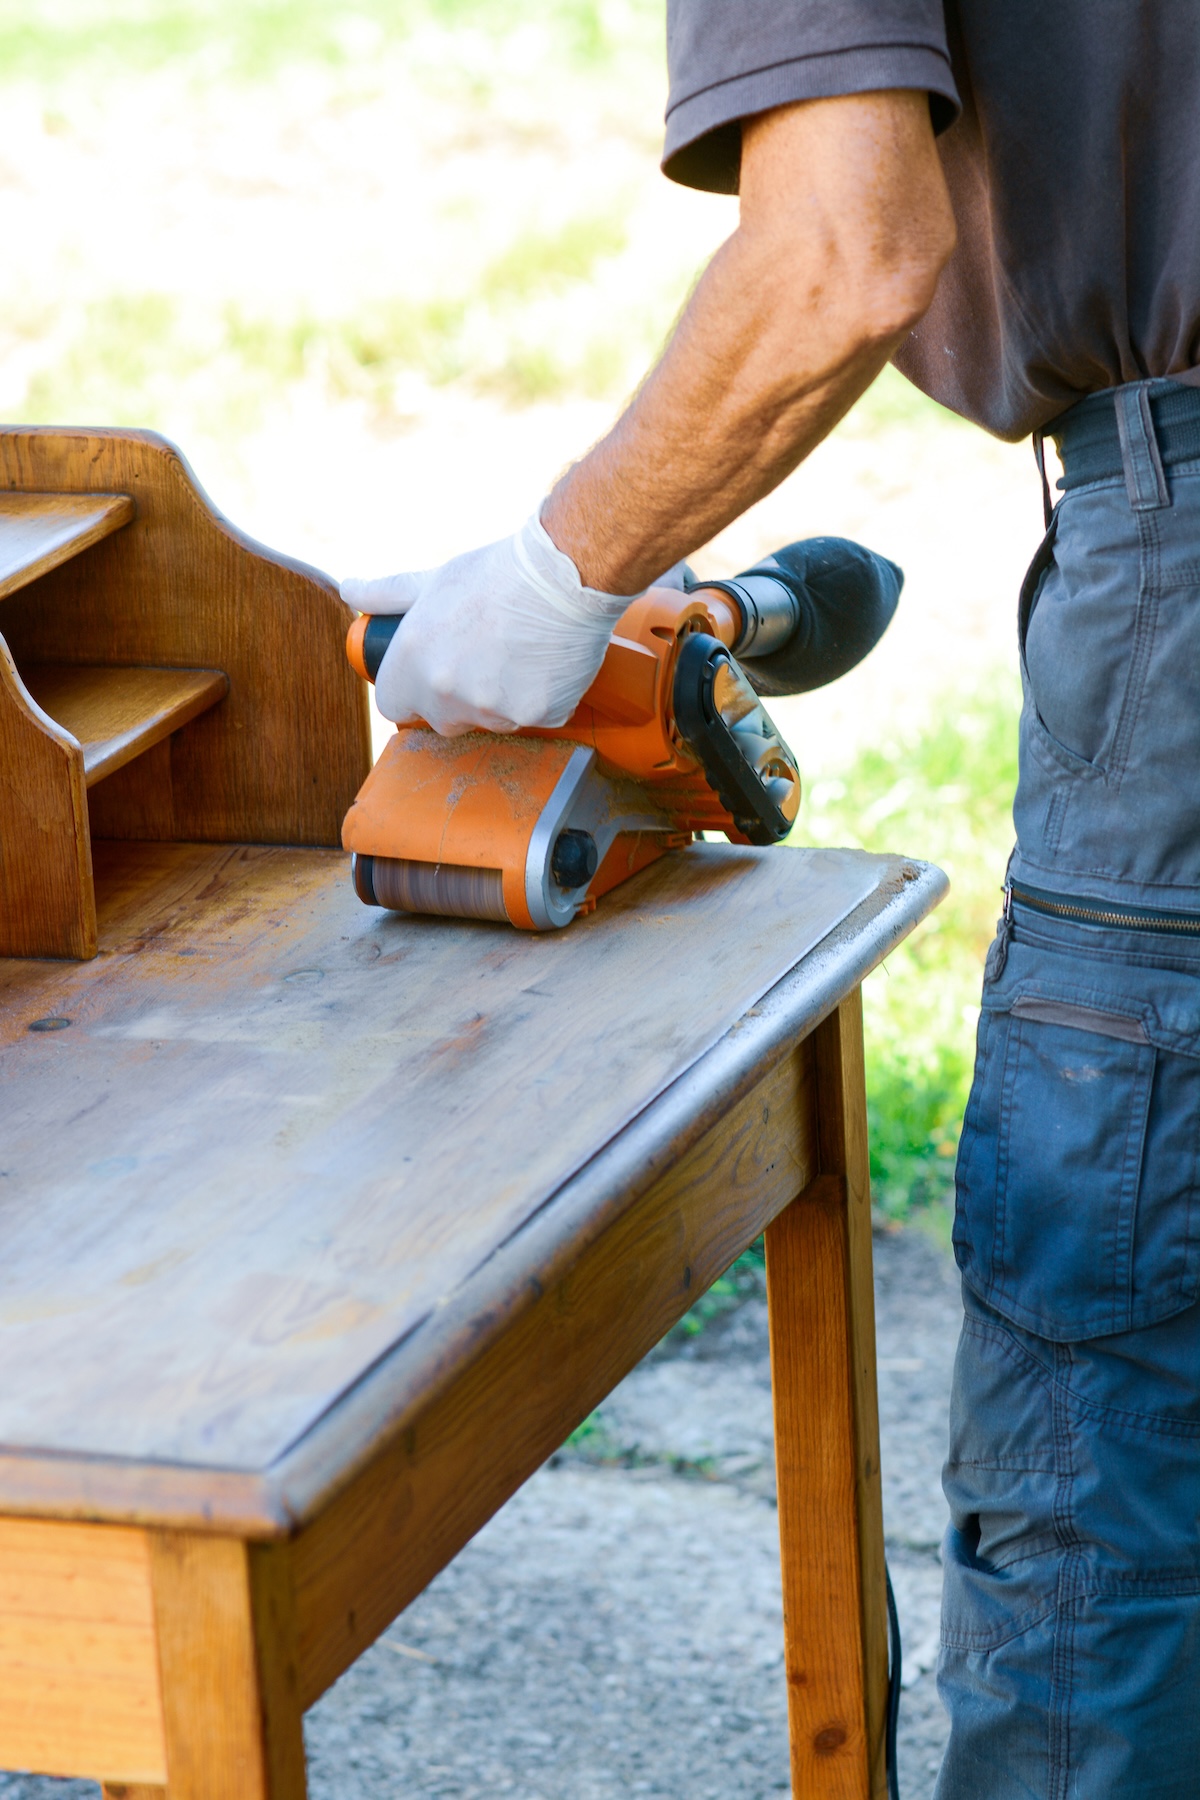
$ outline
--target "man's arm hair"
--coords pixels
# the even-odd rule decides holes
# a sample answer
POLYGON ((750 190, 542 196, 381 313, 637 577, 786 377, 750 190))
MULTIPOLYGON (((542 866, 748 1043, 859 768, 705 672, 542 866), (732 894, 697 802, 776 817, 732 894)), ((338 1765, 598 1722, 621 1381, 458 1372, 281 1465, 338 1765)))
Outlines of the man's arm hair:
POLYGON ((799 103, 767 112, 744 124, 739 225, 707 268, 659 362, 613 429, 558 482, 543 510, 543 523, 555 543, 573 558, 586 585, 613 593, 636 593, 674 561, 687 556, 779 483, 825 436, 858 399, 927 308, 954 241, 954 224, 924 92, 896 90, 799 103))

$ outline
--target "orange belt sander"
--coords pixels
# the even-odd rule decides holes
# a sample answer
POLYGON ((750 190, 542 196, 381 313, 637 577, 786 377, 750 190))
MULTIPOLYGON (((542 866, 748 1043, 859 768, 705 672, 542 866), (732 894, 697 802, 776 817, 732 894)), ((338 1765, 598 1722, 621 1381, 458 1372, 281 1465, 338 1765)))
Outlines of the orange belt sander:
MULTIPOLYGON (((401 727, 389 741, 343 822, 343 846, 351 851, 354 887, 363 902, 396 910, 502 921, 533 931, 566 926, 618 883, 705 831, 721 831, 734 842, 767 845, 784 839, 797 819, 801 789, 797 762, 761 704, 760 692, 799 692, 821 684, 857 661, 878 638, 893 613, 902 578, 895 566, 844 540, 817 539, 789 547, 732 581, 650 588, 620 616, 600 670, 572 717, 560 728, 444 738, 425 726, 401 727)), ((373 681, 401 618, 361 614, 350 629, 347 655, 360 676, 373 681)))

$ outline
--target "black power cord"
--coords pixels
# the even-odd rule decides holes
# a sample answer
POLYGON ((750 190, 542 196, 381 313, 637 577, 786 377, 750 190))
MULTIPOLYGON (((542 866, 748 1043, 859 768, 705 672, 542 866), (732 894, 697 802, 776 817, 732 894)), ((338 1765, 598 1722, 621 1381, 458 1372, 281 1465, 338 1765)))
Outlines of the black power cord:
POLYGON ((902 1650, 899 1618, 890 1573, 885 1563, 886 1592, 889 1629, 889 1670, 887 1702, 885 1720, 885 1762, 889 1800, 899 1800, 899 1791, 897 1757, 897 1742, 899 1707, 901 1694, 902 1650))

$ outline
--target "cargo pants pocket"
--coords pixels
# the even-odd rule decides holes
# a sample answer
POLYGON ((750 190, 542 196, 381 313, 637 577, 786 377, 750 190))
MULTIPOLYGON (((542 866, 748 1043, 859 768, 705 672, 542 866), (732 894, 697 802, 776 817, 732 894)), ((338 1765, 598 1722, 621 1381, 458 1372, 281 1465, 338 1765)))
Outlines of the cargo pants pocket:
POLYGON ((975 1075, 959 1151, 954 1242, 958 1264, 972 1291, 1004 1317, 1050 1341, 1069 1342, 1140 1328, 1168 1317, 1194 1302, 1200 1283, 1200 1246, 1197 1239, 1197 1157, 1200 1128, 1200 1062, 1157 1046, 1128 1012, 1106 1012, 1091 983, 1072 989, 1059 981, 1054 998, 1009 993, 1002 1008, 986 1003, 981 1017, 975 1075))

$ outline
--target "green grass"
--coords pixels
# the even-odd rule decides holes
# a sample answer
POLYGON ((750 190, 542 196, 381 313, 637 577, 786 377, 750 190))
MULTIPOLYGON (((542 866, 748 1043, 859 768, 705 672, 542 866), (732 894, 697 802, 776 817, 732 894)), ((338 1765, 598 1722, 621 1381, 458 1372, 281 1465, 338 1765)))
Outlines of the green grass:
POLYGON ((988 685, 942 697, 918 732, 862 751, 850 766, 815 780, 802 809, 798 841, 904 852, 938 863, 950 876, 951 892, 940 908, 865 984, 864 1001, 873 1198, 877 1209, 890 1220, 944 1204, 952 1188, 954 1157, 973 1064, 973 1040, 983 959, 1000 909, 1003 873, 1012 838, 1011 802, 1016 780, 1016 723, 1020 697, 1013 677, 1001 673, 988 685))
POLYGON ((200 350, 187 346, 180 331, 178 303, 168 294, 116 294, 83 306, 67 342, 30 381, 22 405, 8 409, 15 422, 58 423, 88 423, 141 426, 152 422, 163 392, 174 387, 203 361, 200 350))
POLYGON ((669 1335, 677 1341, 684 1341, 698 1335, 717 1319, 734 1310, 746 1300, 765 1291, 765 1259, 763 1243, 761 1237, 705 1292, 674 1327, 669 1335))
POLYGON ((589 280, 600 260, 619 253, 625 247, 626 233, 623 216, 617 213, 571 218, 558 231, 530 230, 523 232, 485 269, 477 290, 484 301, 506 303, 526 301, 549 288, 561 289, 571 283, 589 280))
POLYGON ((645 51, 662 37, 661 7, 653 0, 541 0, 533 10, 522 0, 355 0, 351 7, 332 0, 36 0, 0 0, 0 77, 56 81, 77 73, 145 72, 188 59, 212 77, 265 81, 285 66, 299 62, 352 63, 425 32, 470 30, 494 40, 531 25, 569 62, 594 67, 625 53, 632 44, 645 51))
MULTIPOLYGON (((404 414, 395 392, 403 376, 414 373, 434 388, 457 384, 516 406, 576 396, 619 402, 654 358, 669 325, 670 303, 630 302, 614 317, 576 327, 574 306, 604 259, 621 254, 626 237, 618 214, 569 219, 559 232, 528 231, 479 272, 429 299, 398 298, 367 303, 341 318, 257 313, 235 301, 205 315, 185 307, 175 295, 147 292, 107 294, 76 308, 65 333, 57 330, 55 355, 29 381, 23 401, 5 409, 14 423, 100 422, 138 426, 158 424, 163 401, 197 384, 203 414, 219 415, 225 430, 251 431, 290 384, 313 376, 338 399, 366 399, 382 421, 404 414)), ((888 429, 937 429, 952 416, 888 368, 838 430, 862 437, 888 429)), ((13 336, 41 337, 55 321, 53 303, 6 321, 13 336)))
MULTIPOLYGON (((396 384, 412 373, 434 388, 457 384, 516 406, 575 396, 619 401, 631 389, 664 340, 673 306, 637 295, 614 315, 577 321, 576 306, 602 263, 625 249, 624 222, 617 211, 569 218, 559 231, 521 231, 498 256, 429 299, 398 298, 369 302, 343 317, 257 313, 240 301, 206 312, 187 308, 176 295, 140 292, 102 295, 73 310, 64 333, 53 302, 6 320, 12 335, 38 338, 54 323, 56 352, 30 379, 23 401, 6 409, 14 423, 100 422, 138 426, 158 424, 164 402, 195 384, 205 428, 219 415, 222 431, 251 431, 290 384, 315 377, 338 399, 365 399, 382 421, 404 415, 396 384)), ((840 428, 840 433, 866 437, 888 429, 940 429, 951 416, 889 368, 885 370, 840 428)))
MULTIPOLYGON (((166 402, 194 387, 202 425, 218 414, 222 431, 250 431, 289 385, 309 377, 322 381, 336 398, 365 399, 382 418, 397 414, 396 383, 413 372, 433 387, 459 383, 519 406, 568 394, 619 395, 630 382, 639 350, 649 355, 664 322, 632 312, 590 330, 572 330, 572 305, 605 259, 620 254, 625 244, 624 218, 617 209, 567 219, 559 230, 521 230, 501 253, 432 298, 374 301, 341 318, 257 314, 238 302, 207 311, 187 308, 177 297, 152 293, 110 294, 90 301, 69 315, 65 345, 58 331, 54 356, 30 379, 23 402, 7 409, 14 422, 102 421, 117 425, 155 425, 166 402)), ((46 333, 52 309, 43 308, 8 320, 10 332, 36 337, 46 333)))
MULTIPOLYGON (((257 315, 246 301, 212 304, 203 318, 193 297, 103 291, 98 285, 38 288, 35 331, 8 317, 11 335, 53 337, 55 349, 6 413, 26 423, 87 419, 188 430, 252 431, 284 387, 302 379, 323 381, 334 397, 365 401, 382 424, 406 423, 412 411, 411 375, 437 388, 454 382, 516 406, 575 396, 618 402, 632 390, 664 340, 687 285, 622 267, 597 290, 597 272, 626 251, 631 196, 617 192, 601 210, 581 197, 579 212, 554 226, 532 225, 515 202, 513 237, 501 250, 476 258, 447 205, 447 265, 432 294, 419 290, 350 305, 344 315, 317 315, 302 302, 257 315)), ((661 0, 457 0, 155 0, 0 0, 0 85, 37 82, 48 133, 71 134, 79 89, 102 97, 109 82, 173 67, 198 85, 267 84, 288 66, 316 63, 332 69, 320 103, 352 108, 375 92, 381 58, 399 52, 420 86, 450 100, 468 134, 501 120, 536 134, 554 115, 539 110, 543 94, 608 119, 614 94, 641 93, 648 142, 655 136, 665 70, 661 0)), ((842 428, 858 436, 895 425, 912 429, 951 417, 887 371, 842 428)))
POLYGON ((973 430, 966 421, 920 391, 893 367, 888 364, 840 425, 838 434, 859 437, 874 436, 882 430, 899 427, 909 431, 943 431, 947 428, 973 430))

